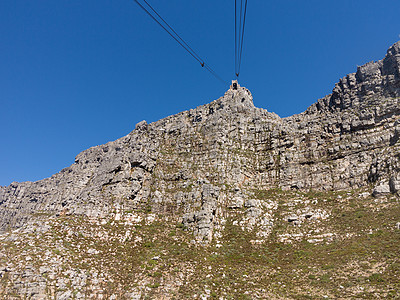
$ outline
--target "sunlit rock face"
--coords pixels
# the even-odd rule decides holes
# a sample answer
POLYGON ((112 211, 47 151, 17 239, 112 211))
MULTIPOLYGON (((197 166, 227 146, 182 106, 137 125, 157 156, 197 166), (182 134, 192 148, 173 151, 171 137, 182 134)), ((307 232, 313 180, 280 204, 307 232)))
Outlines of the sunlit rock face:
POLYGON ((149 124, 145 121, 139 122, 131 133, 115 141, 88 149, 77 155, 74 164, 49 178, 35 182, 12 183, 9 187, 0 187, 0 299, 215 299, 239 299, 366 298, 371 299, 400 298, 398 278, 399 274, 398 246, 400 242, 400 145, 400 41, 389 48, 384 59, 358 67, 357 71, 339 80, 331 94, 319 100, 303 113, 285 118, 254 106, 251 92, 235 81, 222 97, 210 103, 149 124))
MULTIPOLYGON (((88 149, 77 155, 74 164, 49 178, 36 182, 12 183, 9 187, 0 187, 0 227, 2 231, 20 227, 28 223, 51 216, 78 215, 99 218, 112 214, 117 210, 148 211, 177 219, 194 232, 196 241, 207 243, 212 240, 214 229, 221 225, 221 216, 234 207, 242 207, 254 199, 256 191, 277 188, 284 190, 316 190, 327 191, 362 187, 370 185, 377 186, 375 194, 396 193, 400 188, 399 162, 400 112, 400 41, 389 48, 384 59, 358 67, 357 72, 340 79, 330 95, 320 99, 303 113, 285 118, 254 106, 250 91, 236 83, 220 98, 208 104, 166 118, 150 124, 141 121, 130 134, 115 141, 88 149)), ((270 219, 253 209, 250 217, 270 226, 270 219)))

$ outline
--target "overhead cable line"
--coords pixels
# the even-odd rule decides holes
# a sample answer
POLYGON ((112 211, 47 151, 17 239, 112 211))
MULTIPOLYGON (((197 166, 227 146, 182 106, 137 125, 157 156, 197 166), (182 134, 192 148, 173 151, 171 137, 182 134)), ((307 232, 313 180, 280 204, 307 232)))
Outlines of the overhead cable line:
POLYGON ((219 75, 208 65, 205 62, 180 36, 160 15, 146 0, 143 0, 150 9, 150 10, 154 12, 159 19, 158 19, 147 9, 137 0, 134 0, 152 19, 159 25, 176 41, 195 59, 199 62, 201 66, 206 68, 212 75, 225 84, 227 82, 223 81, 219 75))
POLYGON ((205 64, 204 63, 204 67, 215 77, 223 83, 225 84, 226 82, 212 69, 209 65, 205 64))
POLYGON ((235 0, 235 71, 236 77, 239 77, 241 65, 243 49, 244 35, 245 29, 245 25, 247 9, 247 0, 240 0, 240 6, 238 10, 237 0, 235 0), (238 16, 239 13, 239 22, 237 22, 238 16), (244 1, 244 6, 243 4, 244 1))
POLYGON ((204 64, 204 62, 190 46, 186 43, 172 27, 164 20, 146 0, 143 0, 157 16, 162 20, 175 35, 185 44, 198 59, 199 61, 203 61, 204 64))
POLYGON ((237 69, 237 0, 235 0, 235 9, 234 13, 235 19, 235 73, 237 77, 237 71, 236 73, 237 69))
POLYGON ((239 58, 239 65, 238 72, 240 75, 240 70, 242 57, 243 45, 244 36, 245 28, 245 24, 247 8, 247 0, 245 0, 245 5, 243 19, 243 27, 241 33, 242 34, 241 39, 240 51, 239 58))

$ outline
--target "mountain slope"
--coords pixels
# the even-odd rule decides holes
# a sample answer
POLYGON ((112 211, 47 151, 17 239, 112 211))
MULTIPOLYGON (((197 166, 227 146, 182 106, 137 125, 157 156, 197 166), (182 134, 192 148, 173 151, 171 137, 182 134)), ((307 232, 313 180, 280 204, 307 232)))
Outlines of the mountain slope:
POLYGON ((74 164, 49 178, 36 182, 12 183, 9 187, 0 187, 0 228, 3 233, 2 279, 4 295, 25 295, 40 298, 47 294, 57 298, 114 296, 118 298, 150 294, 156 297, 190 296, 227 297, 238 292, 255 297, 305 297, 311 295, 337 297, 344 293, 361 296, 365 293, 379 297, 389 296, 398 286, 398 260, 394 258, 399 239, 396 223, 399 210, 397 193, 400 189, 400 123, 400 41, 389 48, 383 60, 366 64, 340 80, 331 94, 319 100, 303 113, 282 119, 275 114, 254 106, 251 92, 240 86, 236 90, 232 87, 220 98, 210 103, 150 124, 141 121, 130 134, 115 141, 88 149, 77 156, 74 164), (354 285, 343 287, 350 277, 355 280, 354 285), (364 248, 360 245, 368 245, 373 250, 360 254, 364 248), (309 278, 294 277, 293 270, 309 278), (379 286, 382 279, 389 283, 385 287, 379 286), (315 263, 315 269, 302 266, 302 262, 309 266, 315 263), (353 278, 363 277, 360 284, 353 278), (253 287, 246 286, 247 277, 253 287))

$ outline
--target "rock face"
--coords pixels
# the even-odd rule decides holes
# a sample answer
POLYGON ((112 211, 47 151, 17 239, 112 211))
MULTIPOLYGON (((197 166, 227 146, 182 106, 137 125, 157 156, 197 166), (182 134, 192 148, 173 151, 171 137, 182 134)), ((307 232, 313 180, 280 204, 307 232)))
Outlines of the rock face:
MULTIPOLYGON (((12 183, 9 187, 0 187, 0 230, 6 231, 48 216, 77 215, 100 217, 114 213, 119 210, 148 211, 174 217, 194 232, 197 241, 206 242, 212 240, 214 228, 220 226, 220 217, 229 209, 250 209, 249 218, 257 218, 257 210, 252 203, 255 192, 272 188, 308 190, 339 190, 371 185, 376 186, 375 194, 396 193, 400 190, 400 149, 398 141, 400 136, 400 41, 388 49, 384 60, 365 64, 339 81, 331 94, 319 100, 303 113, 286 118, 281 118, 275 114, 254 106, 250 91, 242 87, 228 89, 224 96, 210 103, 149 124, 144 121, 140 122, 130 134, 115 141, 88 149, 77 156, 74 164, 49 178, 36 182, 12 183)), ((268 217, 264 223, 269 224, 268 217)))
POLYGON ((113 142, 88 149, 77 156, 74 164, 49 178, 36 182, 13 183, 7 187, 0 187, 0 299, 235 299, 368 298, 400 298, 398 246, 400 242, 400 143, 400 41, 391 47, 383 60, 366 64, 340 80, 331 94, 319 100, 303 113, 283 119, 263 109, 254 107, 251 92, 235 84, 220 98, 210 103, 150 124, 141 121, 130 134, 113 142))

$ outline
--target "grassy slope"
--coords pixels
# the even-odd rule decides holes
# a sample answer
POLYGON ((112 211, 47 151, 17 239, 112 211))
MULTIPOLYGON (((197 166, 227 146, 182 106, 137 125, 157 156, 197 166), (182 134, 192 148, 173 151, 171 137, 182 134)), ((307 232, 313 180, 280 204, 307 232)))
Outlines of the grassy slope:
POLYGON ((227 216, 219 241, 203 247, 191 243, 192 235, 175 220, 166 220, 155 215, 155 221, 147 220, 151 213, 142 213, 143 220, 127 226, 123 221, 106 220, 102 223, 80 217, 66 216, 48 221, 48 231, 40 232, 40 226, 29 231, 5 234, 2 238, 0 253, 0 266, 10 265, 14 275, 22 271, 21 276, 11 276, 9 271, 2 274, 0 297, 20 298, 21 288, 14 288, 25 270, 30 268, 34 274, 43 274, 35 279, 46 283, 46 294, 55 296, 57 292, 71 290, 73 296, 81 293, 92 299, 101 294, 107 297, 114 294, 119 298, 127 297, 127 292, 135 291, 148 299, 164 297, 182 299, 207 295, 211 298, 238 299, 267 298, 273 299, 364 298, 400 298, 400 230, 395 229, 400 217, 399 199, 394 196, 376 199, 371 197, 361 198, 357 192, 303 193, 272 190, 258 192, 257 197, 278 201, 279 205, 275 213, 275 224, 269 239, 259 244, 255 244, 257 227, 250 231, 244 230, 233 222, 243 215, 243 210, 234 211, 227 216), (315 210, 320 208, 330 213, 328 218, 320 220, 305 220, 299 225, 288 222, 286 216, 307 206, 315 210), (319 242, 308 242, 324 233, 333 233, 321 238, 319 242), (78 278, 85 278, 81 283, 73 282, 78 278), (59 284, 59 278, 64 278, 64 284, 59 284), (286 235, 286 242, 281 238, 286 235))

